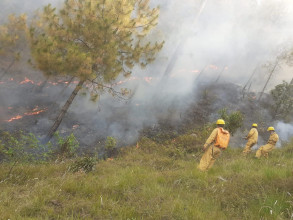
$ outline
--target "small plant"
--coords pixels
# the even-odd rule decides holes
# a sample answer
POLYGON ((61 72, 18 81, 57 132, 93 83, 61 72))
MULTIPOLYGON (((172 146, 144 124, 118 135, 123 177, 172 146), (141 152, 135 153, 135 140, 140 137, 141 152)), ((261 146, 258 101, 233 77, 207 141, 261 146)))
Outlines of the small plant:
POLYGON ((19 132, 12 134, 8 132, 0 132, 0 138, 1 136, 0 145, 0 162, 7 162, 9 165, 9 169, 7 172, 7 178, 11 175, 13 170, 19 163, 38 162, 42 162, 47 160, 51 154, 51 144, 49 143, 46 145, 42 145, 33 133, 26 134, 20 130, 19 132))
POLYGON ((113 156, 116 152, 116 148, 115 148, 117 144, 117 142, 115 138, 113 137, 108 136, 105 143, 105 149, 107 156, 108 157, 109 157, 113 156))
POLYGON ((93 169, 96 163, 97 162, 95 158, 91 157, 82 157, 84 158, 80 158, 73 163, 69 168, 69 172, 70 171, 74 173, 77 172, 82 171, 86 173, 91 172, 93 169))
POLYGON ((222 109, 219 112, 220 117, 225 120, 225 126, 226 128, 231 134, 232 135, 236 132, 238 128, 242 127, 244 118, 243 114, 239 111, 231 112, 233 113, 229 114, 228 113, 226 108, 222 109))
POLYGON ((58 147, 57 151, 55 153, 63 157, 64 158, 71 158, 75 156, 76 155, 76 151, 79 147, 79 143, 75 137, 74 134, 72 134, 67 137, 61 137, 57 131, 55 134, 55 135, 57 139, 58 147))
POLYGON ((117 143, 115 138, 114 137, 110 137, 108 136, 105 143, 105 149, 109 150, 113 150, 115 147, 117 143))
POLYGON ((20 132, 13 134, 6 132, 1 132, 0 149, 0 159, 10 162, 30 162, 38 160, 38 161, 42 161, 47 159, 49 155, 50 144, 48 145, 41 145, 39 141, 33 133, 25 134, 21 130, 20 132))

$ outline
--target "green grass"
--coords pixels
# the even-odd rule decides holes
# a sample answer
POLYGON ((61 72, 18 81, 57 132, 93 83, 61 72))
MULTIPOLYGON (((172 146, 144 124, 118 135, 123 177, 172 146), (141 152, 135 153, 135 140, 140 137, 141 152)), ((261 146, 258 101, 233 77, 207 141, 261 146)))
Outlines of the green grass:
POLYGON ((13 170, 11 176, 7 178, 10 165, 5 163, 0 165, 0 219, 167 219, 281 219, 293 219, 293 156, 292 145, 282 149, 276 149, 268 159, 255 160, 252 154, 245 158, 241 153, 241 149, 230 149, 224 152, 211 170, 205 173, 199 171, 196 167, 200 159, 176 149, 176 145, 160 145, 148 139, 142 139, 139 144, 140 148, 130 147, 123 150, 118 157, 111 161, 101 161, 97 163, 94 171, 87 174, 79 172, 75 173, 68 172, 68 167, 72 164, 72 160, 57 164, 53 163, 39 164, 18 164, 13 170))

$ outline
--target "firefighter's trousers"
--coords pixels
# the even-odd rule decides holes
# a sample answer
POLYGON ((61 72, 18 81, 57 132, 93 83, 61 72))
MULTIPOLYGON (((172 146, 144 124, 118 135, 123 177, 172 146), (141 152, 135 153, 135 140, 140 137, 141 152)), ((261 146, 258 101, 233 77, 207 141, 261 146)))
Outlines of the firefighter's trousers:
POLYGON ((202 171, 206 171, 212 167, 217 158, 221 155, 221 151, 223 151, 218 147, 214 146, 210 146, 205 152, 202 157, 198 166, 198 170, 199 169, 202 171))
POLYGON ((256 142, 252 140, 248 140, 245 147, 243 151, 243 154, 246 155, 251 152, 251 148, 256 144, 256 142))
POLYGON ((263 156, 267 158, 269 154, 269 152, 271 152, 275 147, 276 146, 271 144, 267 144, 262 146, 257 150, 255 157, 256 156, 257 158, 261 158, 259 157, 263 156))

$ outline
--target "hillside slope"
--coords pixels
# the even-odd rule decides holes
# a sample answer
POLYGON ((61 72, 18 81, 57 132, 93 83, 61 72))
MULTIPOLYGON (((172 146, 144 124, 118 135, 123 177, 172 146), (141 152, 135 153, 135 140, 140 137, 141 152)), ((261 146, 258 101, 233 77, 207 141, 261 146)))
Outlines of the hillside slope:
POLYGON ((100 161, 95 165, 95 170, 87 174, 82 172, 72 173, 68 171, 68 166, 73 162, 69 160, 61 163, 29 164, 18 164, 14 169, 10 178, 5 179, 10 166, 6 163, 0 166, 1 189, 0 194, 0 219, 293 219, 293 143, 281 149, 276 149, 269 159, 255 160, 252 154, 246 158, 242 157, 240 149, 229 149, 223 153, 220 159, 216 161, 215 165, 208 173, 203 173, 195 169, 202 153, 188 154, 172 145, 160 145, 144 137, 136 147, 129 147, 122 150, 117 158, 100 161))

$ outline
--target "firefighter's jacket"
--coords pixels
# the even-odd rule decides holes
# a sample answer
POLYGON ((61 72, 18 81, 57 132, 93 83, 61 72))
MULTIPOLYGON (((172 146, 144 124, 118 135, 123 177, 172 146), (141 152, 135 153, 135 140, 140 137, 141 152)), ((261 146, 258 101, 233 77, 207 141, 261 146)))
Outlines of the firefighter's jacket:
POLYGON ((252 128, 249 132, 247 136, 246 135, 246 139, 250 142, 255 144, 256 142, 257 144, 258 138, 258 132, 256 128, 252 128))
POLYGON ((219 128, 215 128, 210 135, 208 139, 207 138, 205 145, 204 143, 204 148, 206 148, 211 144, 215 142, 217 137, 218 131, 219 128))
POLYGON ((270 136, 268 141, 267 144, 275 146, 277 142, 279 139, 279 137, 277 133, 275 132, 273 132, 270 136))

